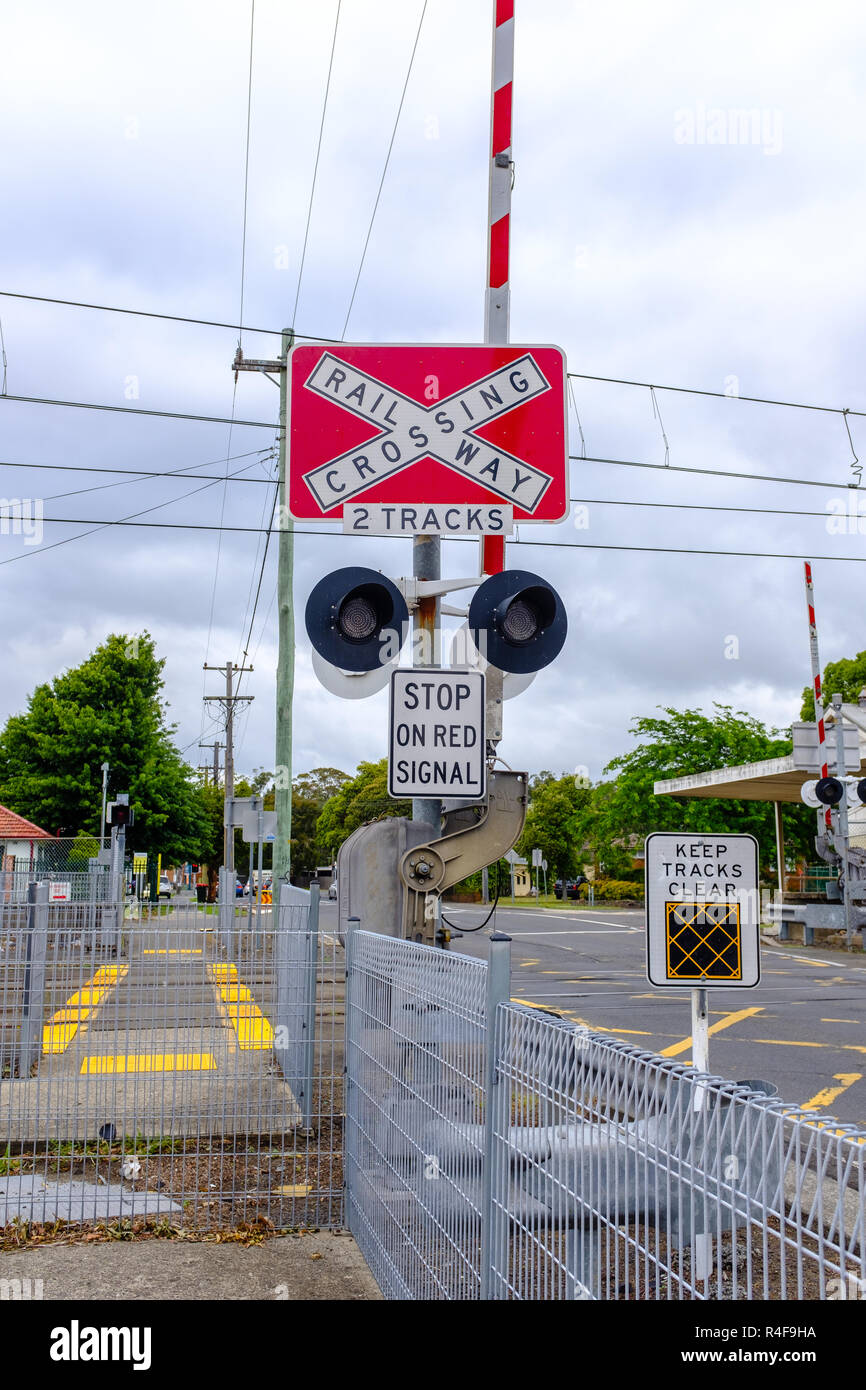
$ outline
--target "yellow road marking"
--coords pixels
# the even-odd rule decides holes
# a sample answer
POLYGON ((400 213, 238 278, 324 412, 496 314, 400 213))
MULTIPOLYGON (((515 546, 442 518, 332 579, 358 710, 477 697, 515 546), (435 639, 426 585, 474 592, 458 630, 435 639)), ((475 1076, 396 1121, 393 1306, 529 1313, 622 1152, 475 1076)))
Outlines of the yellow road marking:
POLYGON ((546 1006, 520 997, 512 996, 511 1001, 529 1007, 537 1009, 543 1012, 549 1012, 559 1014, 565 1012, 560 1009, 555 1009, 551 1006, 546 1006))
POLYGON ((91 1015, 105 996, 128 973, 129 965, 101 966, 82 989, 71 995, 66 1001, 63 1007, 54 1014, 43 1027, 42 1040, 42 1052, 47 1055, 63 1053, 79 1029, 91 1015))
MULTIPOLYGON (((708 1028, 708 1034, 713 1035, 747 1018, 763 1012, 763 1007, 750 1007, 726 1015, 708 1028)), ((693 1042, 692 1035, 661 1051, 659 1055, 665 1057, 671 1057, 676 1056, 691 1049, 693 1042)))
POLYGON ((830 1018, 821 1019, 821 1022, 828 1023, 835 1023, 859 1025, 863 1020, 840 1019, 830 1018))
POLYGON ((847 1089, 861 1079, 863 1074, 859 1073, 846 1073, 842 1074, 834 1074, 834 1080, 843 1083, 836 1087, 827 1087, 818 1092, 813 1098, 802 1105, 801 1110, 814 1110, 829 1107, 847 1089))
POLYGON ((271 1024, 258 1007, 248 988, 239 981, 236 965, 213 964, 209 967, 221 1004, 221 1010, 234 1031, 241 1050, 271 1050, 274 1045, 274 1032, 271 1024))
POLYGON ((749 1042, 770 1045, 821 1048, 827 1048, 835 1051, 844 1050, 851 1050, 866 1055, 866 1046, 850 1044, 818 1042, 799 1040, 777 1040, 757 1038, 749 1042))
POLYGON ((109 1074, 186 1071, 202 1071, 217 1069, 214 1055, 202 1053, 176 1054, 156 1054, 90 1056, 84 1059, 80 1074, 109 1074))
MULTIPOLYGON (((540 963, 538 959, 530 959, 519 963, 520 968, 527 968, 536 965, 540 963)), ((554 973, 552 972, 545 972, 548 973, 554 973)))

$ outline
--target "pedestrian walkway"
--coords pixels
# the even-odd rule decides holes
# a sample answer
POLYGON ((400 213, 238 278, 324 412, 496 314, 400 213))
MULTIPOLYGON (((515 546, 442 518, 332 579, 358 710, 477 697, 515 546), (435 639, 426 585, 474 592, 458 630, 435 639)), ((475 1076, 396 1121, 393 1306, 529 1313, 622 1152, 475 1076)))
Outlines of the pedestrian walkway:
POLYGON ((136 927, 129 937, 129 960, 96 966, 47 1017, 42 1032, 42 1055, 33 1077, 0 1082, 0 1139, 11 1144, 49 1140, 65 1143, 103 1138, 109 1129, 119 1135, 231 1135, 243 1132, 285 1133, 296 1127, 301 1116, 294 1095, 274 1063, 274 1028, 263 1009, 273 1002, 272 981, 261 960, 227 961, 220 955, 212 926, 214 920, 190 908, 136 927))

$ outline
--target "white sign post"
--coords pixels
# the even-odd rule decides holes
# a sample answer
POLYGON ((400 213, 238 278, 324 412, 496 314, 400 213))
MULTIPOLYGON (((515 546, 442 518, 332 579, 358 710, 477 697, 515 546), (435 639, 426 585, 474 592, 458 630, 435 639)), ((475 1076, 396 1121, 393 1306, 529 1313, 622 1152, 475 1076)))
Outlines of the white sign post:
POLYGON ((485 678, 482 673, 424 668, 395 670, 391 678, 388 794, 396 798, 427 797, 477 801, 486 795, 485 678))
POLYGON ((700 1071, 708 1070, 708 988, 754 988, 760 980, 759 935, 758 843, 752 835, 678 834, 657 832, 647 837, 645 851, 647 946, 647 979, 656 986, 689 988, 692 992, 692 1025, 693 1065, 700 1071))

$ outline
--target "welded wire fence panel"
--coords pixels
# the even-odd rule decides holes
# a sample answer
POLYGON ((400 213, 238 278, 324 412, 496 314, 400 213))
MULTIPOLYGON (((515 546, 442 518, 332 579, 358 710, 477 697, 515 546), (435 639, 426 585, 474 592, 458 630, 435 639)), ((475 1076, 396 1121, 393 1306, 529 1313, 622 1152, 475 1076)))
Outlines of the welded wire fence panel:
POLYGON ((492 1174, 491 1297, 507 1299, 809 1299, 863 1296, 866 1288, 864 1225, 866 1133, 784 1104, 743 1086, 710 1077, 515 1004, 496 1010, 496 1083, 489 1118, 493 1128, 492 1174))
POLYGON ((349 941, 350 963, 347 999, 346 1171, 348 1224, 385 1295, 397 1299, 477 1299, 480 1290, 486 979, 485 963, 389 937, 353 930, 349 941))
MULTIPOLYGON (((49 904, 44 883, 15 920, 6 922, 0 938, 0 1224, 19 1221, 159 1221, 198 1231, 252 1223, 268 1229, 342 1224, 343 952, 335 938, 318 934, 304 945, 301 983, 314 1046, 306 1064, 310 1093, 300 1101, 279 1060, 278 988, 281 956, 272 909, 261 907, 257 930, 250 931, 244 904, 230 903, 231 929, 223 936, 218 909, 180 898, 158 904, 125 902, 119 919, 116 904, 85 903, 94 913, 70 925, 67 904, 49 904), (99 918, 103 909, 111 914, 109 931, 99 918)), ((306 912, 300 912, 295 934, 305 936, 306 912)))

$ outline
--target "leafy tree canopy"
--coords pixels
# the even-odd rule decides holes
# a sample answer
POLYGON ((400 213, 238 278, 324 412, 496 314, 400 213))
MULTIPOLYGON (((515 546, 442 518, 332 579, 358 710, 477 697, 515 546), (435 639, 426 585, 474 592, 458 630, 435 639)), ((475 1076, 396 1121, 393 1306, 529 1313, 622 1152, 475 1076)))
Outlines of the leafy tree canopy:
POLYGON ((334 859, 341 844, 353 831, 367 822, 387 817, 411 816, 411 802, 394 800, 387 793, 387 758, 376 762, 361 762, 354 777, 348 779, 328 801, 317 820, 317 836, 328 863, 334 859))
POLYGON ((82 664, 37 687, 28 700, 27 712, 12 716, 0 734, 0 802, 55 833, 100 835, 102 761, 110 763, 110 791, 128 791, 136 822, 127 835, 128 847, 161 854, 167 864, 197 852, 206 821, 192 774, 172 742, 173 727, 166 725, 162 675, 164 661, 157 658, 149 632, 133 638, 112 634, 82 664))
POLYGON ((574 876, 579 871, 582 860, 585 813, 591 799, 590 789, 580 785, 575 776, 564 774, 558 778, 546 770, 530 781, 530 799, 524 831, 516 847, 518 853, 530 862, 532 849, 541 849, 543 859, 547 859, 549 880, 574 876))
MULTIPOLYGON (((664 708, 661 717, 638 717, 630 730, 640 741, 636 748, 612 760, 605 770, 617 776, 595 787, 584 829, 595 854, 607 873, 617 874, 633 852, 639 853, 646 834, 662 830, 716 833, 752 833, 758 838, 762 865, 766 868, 775 861, 774 807, 768 802, 656 796, 653 789, 655 781, 786 755, 791 749, 791 739, 782 731, 766 728, 755 717, 716 703, 711 717, 700 710, 664 708)), ((787 846, 795 853, 810 854, 815 815, 804 806, 786 805, 782 813, 787 846)))
POLYGON ((318 821, 330 799, 338 794, 343 786, 350 781, 349 775, 335 768, 317 768, 293 778, 292 787, 292 821, 291 862, 293 874, 311 873, 320 865, 331 861, 330 849, 322 843, 317 829, 318 821))
MULTIPOLYGON (((822 692, 825 708, 830 702, 831 696, 835 693, 841 693, 844 702, 856 705, 861 690, 866 684, 866 650, 849 659, 841 659, 826 666, 822 682, 822 692)), ((800 719, 814 722, 815 716, 813 685, 809 685, 804 688, 800 719)))

